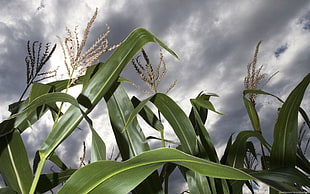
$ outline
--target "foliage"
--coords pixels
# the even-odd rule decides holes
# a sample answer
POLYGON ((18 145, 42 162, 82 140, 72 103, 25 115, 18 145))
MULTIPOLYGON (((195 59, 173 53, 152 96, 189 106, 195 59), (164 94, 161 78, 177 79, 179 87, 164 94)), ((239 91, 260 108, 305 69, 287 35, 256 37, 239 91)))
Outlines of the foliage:
MULTIPOLYGON (((270 93, 254 88, 244 91, 243 100, 254 130, 239 132, 234 140, 232 135, 227 142, 225 153, 221 159, 217 155, 214 145, 205 126, 209 111, 222 114, 216 110, 209 99, 218 95, 201 93, 195 99, 191 99, 192 109, 188 116, 177 103, 166 94, 157 92, 158 85, 165 73, 159 73, 160 63, 166 67, 161 54, 159 67, 154 71, 144 49, 142 53, 147 64, 143 67, 138 59, 134 60, 135 55, 149 42, 157 43, 175 57, 179 57, 154 35, 145 29, 140 28, 134 30, 120 45, 114 46, 115 50, 106 62, 93 65, 89 64, 86 58, 78 58, 82 51, 75 37, 77 54, 68 50, 70 61, 69 79, 43 84, 32 81, 32 87, 28 97, 24 100, 14 104, 12 109, 12 115, 0 124, 0 172, 7 186, 0 189, 0 193, 42 193, 52 189, 62 183, 59 193, 77 192, 112 193, 168 193, 169 177, 174 170, 179 169, 187 182, 190 193, 241 193, 244 184, 253 192, 253 185, 258 180, 270 186, 272 192, 295 192, 309 191, 310 185, 309 173, 310 169, 309 161, 304 155, 300 148, 298 138, 298 112, 300 112, 308 128, 310 123, 306 113, 300 106, 305 91, 310 81, 310 73, 306 76, 284 101, 270 93), (78 169, 68 169, 54 151, 78 126, 83 119, 87 122, 92 134, 91 162, 78 169), (88 114, 97 107, 98 103, 103 100, 106 102, 112 128, 123 161, 112 161, 107 158, 104 140, 97 133, 88 114), (270 143, 266 141, 261 132, 259 117, 255 108, 255 102, 249 94, 255 94, 268 95, 276 98, 283 103, 274 128, 274 141, 270 143), (30 166, 25 146, 20 135, 49 111, 53 115, 54 121, 53 127, 36 154, 33 167, 30 166), (140 100, 136 97, 129 98, 122 82, 130 82, 119 76, 129 62, 133 62, 135 67, 152 91, 152 95, 146 99, 140 100), (162 121, 162 116, 167 120, 178 139, 177 148, 165 148, 164 128, 162 121), (140 126, 137 117, 141 117, 146 123, 159 132, 160 137, 145 137, 144 132, 140 126), (261 145, 262 149, 268 152, 263 154, 259 170, 252 168, 259 155, 255 149, 255 142, 248 140, 255 137, 261 145), (48 174, 42 173, 46 160, 50 160, 62 170, 48 174), (87 71, 77 77, 72 76, 80 60, 86 62, 87 71), (67 93, 68 88, 76 85, 82 85, 82 91, 76 99, 67 93), (161 140, 163 148, 151 150, 148 142, 150 138, 161 140), (148 104, 153 104, 159 113, 154 113, 148 104), (70 105, 67 110, 63 111, 63 102, 70 105), (60 106, 55 102, 61 102, 60 106)), ((95 14, 86 29, 85 42, 95 14)), ((69 36, 78 35, 67 29, 69 36)), ((106 44, 102 49, 109 50, 106 44)), ((91 63, 94 56, 90 55, 91 63)), ((33 78, 27 76, 27 81, 33 78)), ((63 50, 67 47, 65 42, 63 50)))

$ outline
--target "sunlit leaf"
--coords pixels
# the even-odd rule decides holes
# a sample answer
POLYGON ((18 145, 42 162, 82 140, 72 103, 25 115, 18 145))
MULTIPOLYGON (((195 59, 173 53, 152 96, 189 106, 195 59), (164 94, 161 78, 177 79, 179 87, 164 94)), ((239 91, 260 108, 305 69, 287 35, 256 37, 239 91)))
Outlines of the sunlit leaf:
POLYGON ((0 138, 0 169, 1 175, 7 185, 12 189, 19 193, 25 194, 29 192, 33 177, 31 169, 29 163, 29 161, 25 147, 19 132, 15 130, 14 132, 5 136, 0 138))
POLYGON ((173 149, 164 148, 145 152, 131 159, 124 162, 108 161, 101 161, 90 164, 80 169, 75 173, 74 173, 58 193, 74 193, 78 192, 83 193, 93 192, 98 193, 107 193, 120 194, 127 193, 140 183, 145 178, 155 170, 167 162, 174 163, 178 165, 183 166, 206 176, 230 179, 247 180, 253 178, 247 174, 237 169, 211 162, 186 154, 183 152, 173 149), (93 176, 85 176, 90 173, 93 176))

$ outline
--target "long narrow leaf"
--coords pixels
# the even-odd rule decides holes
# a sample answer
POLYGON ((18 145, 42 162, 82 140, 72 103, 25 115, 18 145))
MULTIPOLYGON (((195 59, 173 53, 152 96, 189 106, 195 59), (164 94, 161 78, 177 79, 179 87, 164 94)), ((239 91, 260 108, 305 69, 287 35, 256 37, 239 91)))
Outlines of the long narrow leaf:
POLYGON ((28 158, 27 153, 19 132, 15 130, 14 132, 10 134, 0 138, 0 169, 1 175, 7 185, 12 189, 19 193, 25 194, 29 192, 33 177, 28 158))
POLYGON ((159 94, 154 95, 151 101, 163 115, 167 120, 172 127, 179 139, 181 143, 182 150, 187 153, 194 155, 198 153, 197 150, 197 141, 195 131, 189 119, 185 114, 181 108, 170 98, 166 95, 161 93, 157 93, 159 94))
POLYGON ((237 169, 207 161, 199 158, 197 158, 174 149, 164 148, 146 152, 131 159, 124 162, 106 161, 95 162, 80 169, 72 175, 65 185, 61 189, 58 193, 86 193, 90 192, 99 193, 107 193, 120 194, 127 193, 138 184, 146 177, 159 167, 168 162, 174 163, 178 165, 183 166, 206 176, 229 179, 248 180, 253 178, 247 174, 237 169), (86 176, 86 174, 90 174, 93 176, 86 176))
MULTIPOLYGON (((157 38, 151 33, 144 29, 140 28, 133 31, 121 45, 115 51, 105 64, 101 63, 98 67, 98 70, 94 74, 89 81, 88 85, 82 91, 83 95, 89 99, 93 106, 97 104, 102 97, 108 92, 110 88, 117 79, 119 75, 124 68, 131 60, 134 56, 146 43, 151 42, 158 42, 161 46, 167 50, 173 55, 177 57, 176 54, 165 45, 157 38)), ((55 124, 53 129, 46 139, 41 148, 42 155, 48 155, 70 134, 77 126, 80 122, 82 118, 81 112, 74 107, 70 107, 64 116, 55 124)), ((92 110, 85 110, 86 114, 92 110)))
POLYGON ((241 131, 237 136, 236 140, 235 141, 230 148, 228 154, 226 163, 232 167, 241 168, 243 167, 244 158, 246 153, 246 143, 248 138, 253 137, 257 138, 268 150, 270 150, 270 146, 261 134, 260 132, 254 131, 241 131))
MULTIPOLYGON (((135 116, 129 119, 132 115, 134 108, 125 90, 120 83, 118 86, 108 99, 106 98, 111 123, 116 140, 123 160, 126 160, 134 156, 150 149, 142 130, 139 125, 135 116), (127 122, 129 120, 132 122, 127 122)), ((161 193, 162 190, 158 173, 154 172, 152 175, 137 188, 136 187, 137 192, 142 193, 148 192, 149 193, 161 193)))
POLYGON ((127 122, 134 108, 125 90, 121 84, 116 88, 116 89, 109 99, 107 99, 107 105, 110 117, 110 120, 118 146, 120 150, 123 160, 126 160, 134 156, 150 149, 147 143, 144 135, 137 121, 136 117, 132 118, 130 123, 127 122))
MULTIPOLYGON (((145 105, 140 111, 139 114, 147 123, 155 129, 159 131, 164 129, 164 127, 160 120, 157 117, 149 107, 145 105)), ((141 102, 138 98, 134 97, 131 100, 135 108, 137 108, 141 103, 141 102)))
POLYGON ((244 96, 243 97, 243 101, 245 105, 246 109, 248 113, 248 115, 252 124, 254 131, 261 132, 262 130, 261 131, 260 121, 256 110, 253 103, 244 96))
POLYGON ((280 110, 278 118, 274 128, 274 141, 271 152, 271 164, 270 164, 272 168, 289 167, 294 167, 296 164, 296 156, 298 140, 298 111, 306 89, 309 84, 310 80, 310 74, 308 74, 298 85, 290 94, 280 110))
MULTIPOLYGON (((166 94, 158 93, 152 97, 151 101, 168 121, 181 143, 180 149, 183 151, 192 155, 195 155, 199 153, 198 148, 198 142, 196 138, 196 134, 192 124, 189 118, 185 114, 181 108, 170 98, 166 94)), ((205 185, 207 180, 206 177, 196 172, 188 171, 185 174, 187 180, 194 180, 189 182, 189 187, 192 192, 198 191, 203 192, 207 189, 202 186, 205 185)))
MULTIPOLYGON (((131 60, 140 49, 147 43, 152 42, 156 42, 174 56, 176 57, 178 56, 156 37, 151 33, 144 29, 140 28, 133 31, 114 52, 111 56, 106 63, 100 63, 97 68, 95 72, 90 72, 93 74, 89 80, 88 84, 84 88, 83 86, 82 95, 87 98, 93 107, 104 97, 113 85, 124 68, 131 60)), ((44 165, 45 160, 57 147, 62 141, 68 137, 71 133, 78 125, 82 119, 82 115, 79 109, 73 106, 70 106, 64 115, 55 123, 53 128, 46 139, 42 145, 40 149, 40 154, 42 161, 40 167, 44 165)), ((38 176, 36 174, 32 187, 31 192, 36 185, 37 178, 38 176)), ((87 113, 91 112, 91 108, 89 109, 86 108, 82 110, 87 113)))
POLYGON ((297 191, 301 192, 301 190, 296 187, 296 184, 310 188, 310 182, 309 178, 298 170, 294 168, 278 168, 280 169, 267 170, 263 171, 259 171, 243 170, 254 177, 270 186, 275 189, 282 192, 288 192, 297 191))

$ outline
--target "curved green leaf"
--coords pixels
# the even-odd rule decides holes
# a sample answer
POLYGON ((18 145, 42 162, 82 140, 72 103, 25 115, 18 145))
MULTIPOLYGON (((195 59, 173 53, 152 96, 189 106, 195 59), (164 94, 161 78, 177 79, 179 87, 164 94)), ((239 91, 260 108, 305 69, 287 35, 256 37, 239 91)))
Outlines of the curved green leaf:
MULTIPOLYGON (((98 103, 101 98, 108 92, 116 80, 117 80, 119 75, 124 68, 131 60, 135 55, 146 43, 151 42, 156 42, 164 48, 174 56, 177 57, 177 55, 165 45, 157 38, 151 33, 144 29, 140 28, 133 31, 126 39, 115 51, 107 61, 106 63, 100 63, 97 70, 94 74, 90 79, 86 87, 83 87, 82 94, 89 99, 93 106, 98 103)), ((70 107, 62 118, 54 125, 53 129, 44 142, 40 149, 43 155, 48 155, 71 133, 76 127, 82 119, 82 115, 78 109, 73 107, 70 107)), ((87 113, 91 111, 91 108, 84 111, 87 113)))
POLYGON ((126 160, 134 156, 150 149, 145 137, 141 129, 135 116, 132 116, 132 111, 133 113, 134 108, 123 86, 120 83, 112 95, 111 95, 109 99, 106 99, 107 102, 108 112, 110 116, 110 120, 114 133, 116 140, 122 156, 122 160, 126 160), (130 122, 127 122, 131 116, 130 122))
MULTIPOLYGON (((134 156, 150 149, 143 132, 137 121, 136 117, 131 114, 134 110, 134 108, 125 90, 120 83, 111 96, 110 94, 108 99, 106 96, 108 111, 110 116, 110 120, 117 143, 123 160, 126 160, 134 156), (127 121, 130 120, 130 122, 127 121)), ((137 193, 146 193, 144 192, 153 193, 161 193, 162 188, 160 182, 159 176, 157 172, 154 172, 151 176, 135 189, 140 191, 137 193)))
POLYGON ((197 148, 197 141, 195 131, 189 119, 185 114, 181 108, 169 97, 166 95, 161 93, 157 93, 150 100, 157 108, 163 115, 167 120, 173 129, 175 133, 179 139, 181 143, 182 150, 187 153, 194 155, 198 153, 197 148))
POLYGON ((255 131, 259 132, 263 131, 261 129, 260 122, 257 112, 253 103, 244 96, 243 97, 243 101, 245 105, 249 117, 254 130, 255 131))
POLYGON ((209 100, 201 99, 197 98, 199 99, 192 99, 190 100, 192 104, 196 105, 197 106, 202 107, 202 108, 210 110, 218 114, 223 115, 224 115, 224 114, 217 111, 216 110, 213 105, 209 100))
POLYGON ((69 179, 59 192, 60 194, 65 193, 77 193, 75 192, 84 193, 92 192, 95 193, 107 193, 120 194, 127 193, 133 189, 136 186, 146 177, 159 167, 168 162, 183 166, 201 174, 207 176, 228 179, 247 180, 251 180, 254 178, 238 169, 237 169, 211 162, 195 157, 174 149, 164 148, 145 152, 131 159, 124 162, 108 161, 101 161, 90 164, 80 169, 69 178, 69 179), (92 176, 86 176, 90 174, 92 176))
POLYGON ((14 132, 5 136, 0 138, 0 169, 1 175, 7 185, 12 189, 19 193, 25 194, 29 192, 33 177, 25 147, 19 132, 15 130, 14 132))
MULTIPOLYGON (((189 117, 193 125, 201 143, 198 144, 199 148, 199 156, 207 159, 213 162, 220 163, 214 146, 207 130, 204 125, 203 121, 205 122, 207 118, 208 108, 212 108, 216 112, 212 104, 209 100, 210 96, 204 94, 200 95, 194 100, 198 100, 202 102, 210 102, 208 105, 211 104, 212 106, 205 106, 205 104, 196 103, 191 98, 192 109, 189 117)), ((221 179, 217 180, 213 178, 207 177, 207 180, 205 177, 193 176, 196 180, 196 182, 188 182, 189 188, 192 193, 198 193, 200 190, 200 193, 228 193, 229 189, 226 180, 221 179), (204 190, 209 187, 210 191, 206 191, 204 190)), ((187 179, 191 174, 187 172, 187 179)), ((196 175, 193 172, 192 175, 196 175)))
POLYGON ((9 120, 20 116, 27 115, 31 113, 39 107, 45 104, 53 103, 58 102, 68 102, 73 105, 77 107, 79 107, 79 103, 78 102, 75 98, 68 94, 59 92, 54 92, 56 93, 47 93, 40 96, 31 101, 29 105, 27 106, 20 112, 11 116, 5 120, 9 120))
POLYGON ((296 164, 296 156, 298 140, 298 111, 306 89, 309 84, 310 80, 310 74, 308 74, 298 85, 290 94, 280 110, 278 118, 274 128, 274 142, 272 147, 270 159, 271 159, 271 167, 273 168, 290 167, 294 167, 296 164))
POLYGON ((95 161, 104 160, 106 159, 106 147, 104 142, 99 135, 94 129, 91 130, 92 134, 92 139, 91 156, 91 162, 95 161))
MULTIPOLYGON (((140 111, 141 101, 139 99, 134 96, 135 97, 132 97, 131 101, 133 104, 135 108, 135 110, 131 113, 133 114, 136 109, 139 110, 139 115, 151 126, 155 129, 159 131, 163 130, 164 128, 163 124, 161 122, 153 112, 148 106, 142 103, 143 107, 140 111)), ((148 101, 147 99, 146 103, 148 101)))
POLYGON ((245 170, 244 171, 256 178, 264 183, 277 190, 283 192, 290 192, 294 191, 298 192, 302 191, 297 189, 299 188, 294 187, 295 184, 297 184, 300 186, 305 186, 309 188, 310 188, 310 179, 305 175, 298 170, 294 168, 279 168, 281 169, 276 169, 261 171, 252 171, 247 169, 245 170))
POLYGON ((243 167, 244 158, 246 153, 246 145, 247 139, 251 137, 255 137, 269 150, 270 150, 270 146, 261 134, 260 132, 254 131, 242 131, 237 135, 236 139, 232 145, 230 146, 228 154, 226 163, 232 167, 241 168, 243 167))
MULTIPOLYGON (((113 85, 126 65, 127 65, 139 50, 147 43, 152 42, 156 42, 174 56, 176 57, 178 56, 156 37, 153 34, 146 30, 141 28, 138 28, 131 33, 114 52, 106 62, 107 63, 101 63, 96 67, 96 71, 92 72, 92 74, 89 78, 89 80, 86 85, 82 90, 82 95, 89 99, 89 101, 93 107, 104 97, 113 85)), ((47 137, 40 149, 41 165, 39 162, 39 167, 43 167, 45 160, 59 145, 64 139, 70 135, 73 130, 77 127, 81 120, 82 120, 83 116, 80 110, 74 106, 70 106, 66 112, 54 125, 52 130, 47 137)), ((33 192, 36 185, 36 181, 38 180, 38 176, 36 173, 35 180, 33 183, 31 192, 33 192)), ((88 113, 93 109, 82 108, 83 112, 88 113)))

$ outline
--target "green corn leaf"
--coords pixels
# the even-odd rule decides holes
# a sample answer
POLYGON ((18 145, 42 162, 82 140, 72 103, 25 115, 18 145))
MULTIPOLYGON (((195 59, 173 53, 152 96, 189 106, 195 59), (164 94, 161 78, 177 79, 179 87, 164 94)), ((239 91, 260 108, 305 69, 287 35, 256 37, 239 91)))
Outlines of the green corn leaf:
POLYGON ((167 120, 173 129, 175 133, 179 139, 181 143, 182 151, 194 155, 198 153, 197 148, 197 141, 195 131, 189 119, 185 114, 181 108, 169 97, 166 95, 161 93, 157 93, 150 100, 157 108, 163 115, 167 120))
MULTIPOLYGON (((187 172, 187 176, 188 179, 189 177, 188 176, 193 177, 194 177, 198 180, 198 184, 194 182, 192 182, 189 186, 191 192, 193 193, 197 193, 201 191, 200 193, 228 193, 229 189, 226 180, 222 179, 220 180, 216 180, 213 178, 207 177, 207 180, 204 176, 203 178, 198 176, 196 172, 194 173, 187 172), (207 191, 204 190, 209 187, 210 187, 211 192, 207 191), (216 187, 216 181, 220 182, 216 187), (204 188, 204 185, 206 185, 206 188, 204 188), (198 189, 198 191, 196 191, 194 190, 198 189)), ((200 151, 199 156, 207 159, 214 162, 219 163, 219 160, 215 149, 213 145, 210 137, 208 133, 197 114, 198 114, 196 110, 195 111, 195 112, 197 120, 196 122, 198 123, 197 128, 195 128, 200 134, 199 136, 202 143, 197 145, 201 146, 200 147, 199 149, 200 151)))
POLYGON ((25 114, 26 116, 26 117, 39 107, 45 104, 53 103, 58 102, 68 102, 73 105, 77 107, 79 107, 79 103, 78 102, 75 98, 68 94, 59 92, 54 92, 56 93, 50 93, 44 94, 36 98, 27 106, 23 110, 23 111, 13 115, 6 119, 9 120, 18 117, 23 117, 25 114))
POLYGON ((124 162, 108 161, 101 161, 90 164, 76 171, 69 179, 59 192, 60 194, 65 193, 77 193, 75 192, 84 193, 92 192, 97 193, 107 193, 120 194, 127 193, 139 184, 146 177, 159 167, 168 162, 183 166, 206 176, 228 179, 248 180, 253 178, 249 175, 237 169, 204 160, 174 149, 164 148, 145 152, 131 159, 124 162), (93 176, 86 176, 90 174, 93 176))
MULTIPOLYGON (((138 123, 136 117, 133 117, 131 113, 133 112, 134 108, 125 90, 121 84, 117 84, 118 86, 112 94, 108 94, 109 98, 106 97, 107 104, 108 110, 110 116, 110 120, 117 143, 123 160, 126 160, 134 156, 150 149, 143 132, 138 123), (128 117, 132 117, 130 120, 128 117), (128 122, 129 119, 131 122, 128 122)), ((139 193, 143 193, 147 192, 160 193, 162 192, 159 176, 157 172, 155 172, 135 190, 139 193)))
MULTIPOLYGON (((153 112, 148 106, 144 105, 142 109, 140 110, 139 115, 151 126, 155 129, 159 131, 163 130, 164 128, 164 127, 161 122, 153 112)), ((133 104, 136 109, 141 103, 141 102, 138 98, 134 97, 132 97, 131 101, 133 104)))
POLYGON ((310 74, 308 74, 298 85, 290 94, 280 110, 278 118, 274 128, 274 141, 271 152, 271 164, 270 164, 272 168, 290 167, 294 167, 296 164, 296 158, 298 139, 298 111, 306 89, 309 84, 310 80, 310 74))
MULTIPOLYGON (((245 96, 245 95, 250 93, 259 94, 268 95, 274 97, 279 101, 282 103, 284 103, 284 101, 278 97, 270 93, 260 90, 244 90, 243 93, 244 98, 245 96)), ((299 108, 299 112, 302 116, 308 127, 310 127, 310 122, 309 118, 304 110, 300 107, 299 108)), ((249 112, 250 119, 257 119, 255 118, 257 114, 258 113, 251 112, 250 114, 249 112)), ((249 101, 247 98, 243 100, 248 102, 244 102, 246 106, 251 106, 247 104, 250 102, 249 101)), ((251 107, 249 109, 247 108, 248 113, 250 109, 251 108, 253 107, 251 107)), ((255 124, 258 121, 254 121, 255 124)))
POLYGON ((147 43, 152 42, 156 42, 165 49, 171 54, 177 58, 178 58, 176 54, 163 43, 155 36, 147 30, 139 28, 132 32, 122 44, 116 49, 112 55, 102 67, 99 67, 96 73, 89 81, 87 87, 83 88, 82 93, 89 98, 92 103, 95 104, 99 101, 118 78, 120 73, 123 69, 131 60, 140 49, 147 43))
POLYGON ((296 162, 297 167, 304 171, 305 172, 309 174, 310 174, 310 163, 309 161, 300 149, 298 149, 297 152, 297 164, 296 162))
POLYGON ((48 159, 58 166, 59 168, 63 170, 67 170, 68 168, 64 163, 55 152, 53 152, 48 159))
MULTIPOLYGON (((167 120, 171 126, 175 133, 179 139, 181 144, 180 149, 185 152, 194 155, 199 154, 198 147, 198 142, 196 138, 195 130, 192 125, 190 120, 185 114, 181 108, 170 98, 166 95, 161 93, 157 93, 150 100, 157 108, 167 120)), ((185 176, 187 180, 191 180, 188 185, 192 193, 197 191, 204 192, 210 191, 204 186, 208 183, 206 177, 196 172, 186 171, 185 176)))
MULTIPOLYGON (((68 168, 58 156, 54 151, 49 157, 48 159, 59 167, 59 168, 63 170, 67 170, 68 168)), ((34 158, 33 163, 33 172, 35 173, 36 170, 40 161, 40 159, 39 152, 37 151, 34 158)))
POLYGON ((116 89, 109 99, 106 99, 107 103, 108 111, 110 116, 110 120, 114 133, 123 160, 126 160, 134 156, 150 149, 148 144, 135 116, 130 120, 133 122, 127 122, 134 108, 125 90, 121 84, 116 88, 116 89))
MULTIPOLYGON (((63 80, 60 80, 48 83, 45 85, 48 85, 52 87, 54 92, 60 92, 66 89, 68 84, 70 81, 67 79, 63 80)), ((76 80, 75 81, 75 82, 70 85, 70 87, 74 87, 74 86, 82 84, 85 76, 81 76, 76 80)))
POLYGON ((42 193, 43 193, 47 192, 55 187, 60 184, 67 180, 76 170, 77 169, 67 169, 67 170, 55 173, 45 174, 43 174, 41 175, 38 183, 37 192, 42 193))
POLYGON ((258 115, 254 105, 246 96, 248 94, 254 93, 255 94, 261 94, 268 95, 272 96, 276 98, 281 102, 283 102, 281 99, 274 95, 270 93, 264 91, 258 90, 244 90, 243 93, 243 101, 249 117, 254 130, 255 131, 261 132, 262 130, 260 124, 259 116, 258 115))
MULTIPOLYGON (((84 87, 82 93, 86 97, 87 97, 93 106, 97 104, 100 100, 110 89, 110 88, 118 78, 119 75, 124 68, 131 60, 135 55, 146 43, 151 42, 156 42, 164 48, 174 56, 177 57, 176 54, 165 45, 157 38, 151 33, 144 29, 140 28, 133 31, 126 39, 114 52, 111 56, 106 63, 100 63, 97 70, 94 74, 89 80, 87 87, 84 87)), ((41 151, 43 155, 48 156, 78 125, 82 118, 82 114, 80 112, 77 108, 71 106, 66 112, 64 116, 55 124, 53 129, 41 147, 41 151)), ((85 110, 86 114, 92 110, 85 110)))
POLYGON ((208 100, 201 99, 197 98, 199 99, 192 99, 190 100, 192 104, 196 104, 195 105, 203 108, 206 109, 210 110, 218 114, 223 115, 224 115, 224 114, 217 111, 215 109, 212 103, 208 100))
POLYGON ((254 94, 258 94, 269 95, 274 97, 279 100, 279 101, 283 103, 283 100, 273 94, 260 90, 244 90, 243 92, 243 96, 245 96, 247 94, 253 93, 254 94))
MULTIPOLYGON (((28 112, 27 116, 26 114, 22 115, 17 118, 13 117, 10 117, 0 123, 0 137, 12 132, 15 128, 18 128, 20 132, 22 132, 29 127, 29 124, 33 124, 34 123, 48 110, 47 107, 42 106, 44 107, 39 107, 31 112, 28 112)), ((52 87, 44 84, 34 83, 32 86, 29 96, 30 97, 25 100, 17 103, 13 103, 13 104, 9 106, 9 110, 14 114, 22 112, 28 105, 30 100, 31 98, 31 100, 43 94, 47 93, 51 91, 52 87)))
MULTIPOLYGON (((107 63, 100 63, 89 80, 86 86, 82 90, 82 95, 89 99, 89 101, 93 107, 104 97, 111 88, 117 79, 124 68, 131 60, 135 55, 146 43, 153 42, 157 43, 169 52, 176 57, 178 56, 156 37, 153 34, 146 30, 141 28, 138 28, 131 33, 114 52, 106 62, 107 63)), ((46 158, 58 147, 60 143, 70 135, 73 130, 77 127, 81 120, 82 120, 83 116, 80 110, 74 106, 70 106, 66 112, 54 125, 52 130, 49 134, 44 142, 41 146, 40 151, 41 165, 39 162, 39 167, 43 168, 46 158)), ((33 192, 36 185, 38 179, 38 175, 36 174, 32 187, 31 192, 33 192)), ((83 108, 84 113, 89 113, 92 109, 83 108)))
POLYGON ((193 101, 191 99, 192 106, 193 106, 190 114, 190 118, 193 125, 197 134, 200 138, 201 143, 203 147, 200 149, 203 149, 205 153, 200 153, 200 155, 206 155, 207 158, 214 162, 219 162, 219 161, 215 148, 213 144, 210 136, 207 130, 204 125, 203 120, 202 122, 203 117, 200 113, 204 110, 205 111, 209 110, 207 108, 201 107, 193 101))
POLYGON ((298 169, 294 168, 281 168, 277 169, 268 170, 260 171, 254 171, 247 169, 243 170, 246 172, 259 180, 264 183, 277 190, 281 192, 301 192, 300 188, 299 188, 293 185, 295 184, 299 184, 297 185, 302 186, 310 188, 310 179, 305 174, 301 173, 298 169))
MULTIPOLYGON (((189 117, 201 142, 202 143, 197 145, 201 147, 199 149, 200 151, 199 156, 207 159, 214 162, 219 163, 219 160, 214 146, 207 130, 205 127, 203 122, 205 122, 207 118, 207 115, 209 108, 213 109, 212 111, 216 112, 213 106, 209 100, 212 95, 208 95, 200 93, 195 100, 191 99, 192 109, 189 117), (205 102, 210 102, 208 103, 195 103, 198 101, 205 102)), ((220 179, 222 180, 216 180, 212 178, 208 177, 207 180, 202 180, 208 183, 204 183, 200 186, 207 185, 211 191, 204 191, 203 188, 199 189, 201 187, 198 185, 192 184, 190 190, 195 193, 198 192, 193 189, 198 189, 202 191, 201 193, 228 193, 229 189, 226 180, 220 179)), ((213 95, 216 96, 218 95, 213 95)))
POLYGON ((94 128, 91 119, 85 114, 84 113, 84 118, 85 118, 88 124, 92 134, 92 139, 91 156, 91 162, 102 160, 106 160, 106 147, 104 142, 94 128))
MULTIPOLYGON (((19 129, 20 132, 22 132, 29 127, 29 123, 32 124, 34 123, 42 117, 47 110, 48 110, 46 106, 41 106, 28 112, 27 115, 24 115, 20 117, 16 118, 15 125, 15 127, 19 129)), ((52 91, 52 87, 48 85, 39 83, 33 83, 29 94, 29 98, 23 103, 23 107, 21 107, 19 112, 25 111, 23 109, 29 105, 33 100, 41 95, 48 93, 52 91)))
POLYGON ((33 177, 28 158, 27 153, 19 132, 15 130, 14 132, 5 136, 0 138, 0 169, 1 175, 5 182, 10 188, 19 193, 25 194, 29 192, 33 177))
POLYGON ((106 147, 104 142, 99 135, 95 130, 91 130, 92 134, 92 139, 91 156, 91 162, 95 161, 104 160, 106 159, 106 147))
POLYGON ((0 194, 19 194, 17 192, 13 190, 9 187, 3 187, 5 188, 0 188, 0 194))
POLYGON ((231 166, 237 168, 242 168, 243 166, 244 159, 246 152, 246 145, 248 138, 253 137, 257 138, 268 150, 270 150, 270 146, 261 134, 260 132, 254 131, 241 131, 237 136, 235 141, 230 147, 226 163, 231 166))
POLYGON ((211 186, 207 178, 204 176, 194 171, 188 170, 188 169, 181 166, 180 165, 180 169, 187 182, 190 193, 200 194, 211 193, 212 193, 211 188, 211 186))
MULTIPOLYGON (((54 151, 48 158, 50 161, 57 165, 60 169, 65 170, 69 169, 68 168, 64 163, 58 156, 54 151)), ((35 155, 35 157, 33 161, 33 173, 35 173, 37 169, 38 165, 40 161, 40 157, 39 152, 38 150, 35 155)))
POLYGON ((234 135, 231 135, 227 142, 224 152, 224 153, 220 161, 221 164, 223 164, 227 165, 228 163, 228 155, 231 149, 232 143, 232 136, 234 135))
POLYGON ((252 124, 254 131, 261 132, 262 130, 261 131, 260 121, 256 110, 253 103, 244 96, 243 97, 243 101, 245 105, 246 109, 248 113, 248 115, 252 124))

